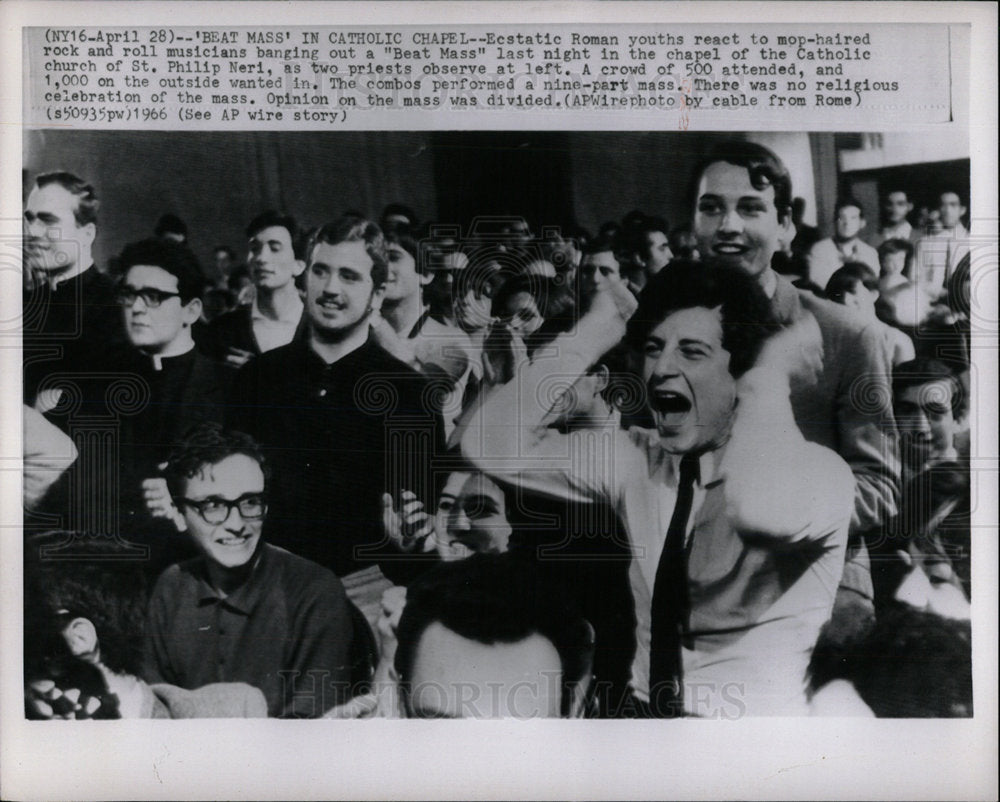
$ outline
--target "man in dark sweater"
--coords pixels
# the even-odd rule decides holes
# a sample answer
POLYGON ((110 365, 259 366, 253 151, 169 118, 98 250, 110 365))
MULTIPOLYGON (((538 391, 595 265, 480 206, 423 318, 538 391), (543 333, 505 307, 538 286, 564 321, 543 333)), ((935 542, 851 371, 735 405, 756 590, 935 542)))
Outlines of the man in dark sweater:
POLYGON ((426 505, 432 501, 437 482, 431 467, 433 455, 443 453, 443 430, 423 377, 376 345, 370 333, 370 316, 381 304, 388 269, 382 231, 373 223, 352 215, 322 227, 307 249, 305 330, 302 337, 253 359, 237 373, 227 415, 229 427, 255 435, 276 467, 269 520, 269 540, 315 561, 342 576, 374 561, 399 579, 400 555, 382 540, 382 492, 398 495, 402 488, 413 490, 426 505))

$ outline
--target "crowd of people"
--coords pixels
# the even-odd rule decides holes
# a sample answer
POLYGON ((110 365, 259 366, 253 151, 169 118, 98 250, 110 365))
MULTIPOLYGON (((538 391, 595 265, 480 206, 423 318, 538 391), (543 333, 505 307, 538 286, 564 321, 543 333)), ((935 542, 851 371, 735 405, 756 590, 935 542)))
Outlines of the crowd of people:
POLYGON ((354 211, 309 229, 283 212, 263 211, 246 225, 246 253, 221 244, 207 270, 187 245, 187 226, 172 213, 103 266, 93 264, 100 205, 92 184, 66 171, 38 175, 24 205, 25 703, 31 718, 196 717, 738 717, 766 715, 971 716, 969 426, 969 247, 960 195, 948 190, 916 226, 906 191, 887 188, 881 226, 866 243, 864 209, 853 197, 838 200, 831 239, 804 225, 787 167, 764 146, 736 139, 715 146, 691 172, 691 217, 672 229, 663 218, 635 211, 590 233, 577 225, 547 226, 539 237, 522 217, 501 218, 466 238, 393 202, 376 222, 354 211), (352 578, 375 569, 388 585, 376 621, 352 599, 352 578))

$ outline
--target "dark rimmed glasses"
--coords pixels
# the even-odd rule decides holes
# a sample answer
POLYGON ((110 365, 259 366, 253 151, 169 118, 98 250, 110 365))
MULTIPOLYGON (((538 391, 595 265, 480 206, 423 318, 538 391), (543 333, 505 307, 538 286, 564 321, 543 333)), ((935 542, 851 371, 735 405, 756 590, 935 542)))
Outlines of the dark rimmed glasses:
POLYGON ((262 519, 266 513, 267 507, 267 501, 265 495, 260 493, 247 493, 234 500, 230 500, 218 497, 212 497, 202 500, 194 500, 181 497, 176 499, 178 503, 193 509, 198 513, 205 522, 211 525, 220 525, 228 519, 233 508, 237 508, 242 519, 251 521, 262 519))

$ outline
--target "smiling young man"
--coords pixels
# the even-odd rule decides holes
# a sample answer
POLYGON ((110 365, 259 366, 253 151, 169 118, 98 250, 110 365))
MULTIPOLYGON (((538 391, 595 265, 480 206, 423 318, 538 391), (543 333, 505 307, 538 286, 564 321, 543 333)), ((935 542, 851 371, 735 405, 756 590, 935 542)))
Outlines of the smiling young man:
POLYGON ((304 308, 295 280, 303 271, 305 266, 297 250, 299 230, 294 218, 267 210, 253 219, 247 228, 249 266, 255 290, 254 299, 249 306, 238 307, 212 321, 206 337, 213 355, 231 367, 238 368, 251 358, 289 343, 299 330, 304 308))
POLYGON ((555 340, 552 358, 536 360, 484 402, 462 434, 462 455, 500 480, 553 496, 588 502, 607 501, 617 510, 632 546, 630 582, 635 603, 637 647, 631 681, 635 710, 639 715, 728 717, 806 713, 806 670, 812 646, 829 615, 842 570, 853 483, 846 465, 832 451, 804 441, 793 421, 788 398, 790 382, 815 368, 803 323, 765 341, 775 331, 762 290, 744 272, 723 266, 679 260, 653 278, 637 304, 623 284, 613 284, 599 294, 573 330, 555 340), (628 340, 639 353, 646 400, 656 431, 618 433, 613 447, 598 447, 598 441, 579 430, 564 434, 543 425, 547 415, 539 386, 549 375, 578 376, 624 335, 629 318, 628 340))
POLYGON ((371 332, 372 315, 383 303, 388 266, 382 232, 374 223, 355 216, 346 216, 321 228, 308 247, 304 336, 251 360, 237 373, 226 422, 234 429, 252 434, 262 445, 275 467, 269 540, 343 575, 394 555, 381 540, 382 494, 408 487, 428 504, 434 496, 430 459, 443 451, 443 433, 439 418, 430 407, 425 378, 378 346, 371 332))
POLYGON ((807 440, 835 450, 850 466, 856 482, 855 505, 848 559, 834 617, 852 635, 869 624, 873 613, 873 593, 868 555, 860 536, 870 531, 878 535, 897 510, 900 470, 891 403, 891 363, 876 321, 860 320, 846 309, 797 290, 786 277, 777 275, 770 265, 773 255, 796 234, 791 218, 792 184, 788 169, 772 151, 753 142, 736 140, 719 143, 703 160, 693 174, 693 225, 702 258, 715 258, 752 276, 770 301, 770 309, 782 325, 789 326, 810 314, 818 324, 817 346, 823 350, 822 368, 807 381, 792 380, 791 401, 796 423, 807 440))
POLYGON ((157 582, 149 604, 147 679, 195 689, 214 682, 244 682, 263 691, 271 717, 315 718, 349 698, 352 627, 349 604, 342 585, 332 573, 311 562, 265 542, 263 532, 268 506, 269 466, 256 443, 248 436, 205 423, 189 432, 170 455, 165 472, 172 497, 201 556, 169 567, 157 582))

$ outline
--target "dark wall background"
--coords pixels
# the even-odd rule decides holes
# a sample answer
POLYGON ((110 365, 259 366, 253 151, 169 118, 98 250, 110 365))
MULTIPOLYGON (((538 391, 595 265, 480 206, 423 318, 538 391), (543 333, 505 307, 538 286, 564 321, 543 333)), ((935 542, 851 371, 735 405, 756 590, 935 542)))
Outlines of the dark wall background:
MULTIPOLYGON (((475 215, 522 214, 536 227, 576 222, 591 230, 634 209, 665 216, 673 226, 689 222, 688 184, 693 166, 717 140, 741 134, 702 132, 340 132, 327 134, 310 132, 130 132, 36 130, 25 132, 24 170, 26 183, 45 170, 69 169, 94 183, 102 203, 96 259, 102 265, 128 242, 150 235, 158 217, 168 211, 179 215, 188 223, 192 248, 208 266, 214 245, 227 243, 243 256, 245 224, 266 207, 287 210, 307 226, 323 223, 350 208, 375 217, 386 203, 399 200, 413 206, 422 219, 467 226, 475 215)), ((824 218, 837 192, 836 155, 831 134, 746 134, 771 146, 789 163, 797 189, 824 218)))
POLYGON ((214 245, 227 243, 245 258, 244 228, 253 216, 270 207, 291 212, 303 225, 319 225, 352 208, 376 217, 387 202, 405 201, 426 217, 437 215, 430 134, 406 132, 278 133, 31 131, 24 133, 24 165, 27 182, 40 172, 67 168, 94 184, 101 202, 95 260, 102 266, 128 242, 151 235, 158 217, 167 211, 177 214, 188 224, 190 244, 206 266, 210 264, 214 245))

